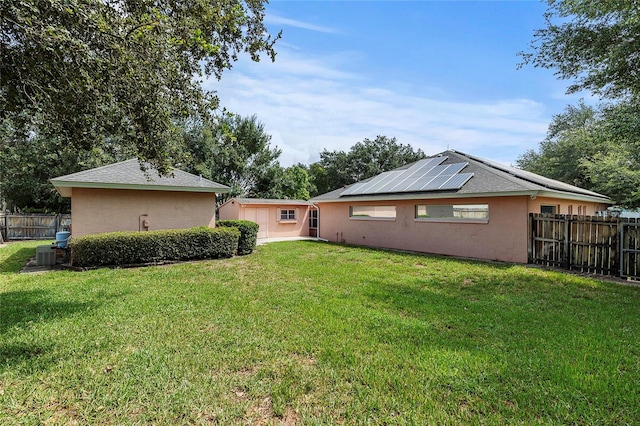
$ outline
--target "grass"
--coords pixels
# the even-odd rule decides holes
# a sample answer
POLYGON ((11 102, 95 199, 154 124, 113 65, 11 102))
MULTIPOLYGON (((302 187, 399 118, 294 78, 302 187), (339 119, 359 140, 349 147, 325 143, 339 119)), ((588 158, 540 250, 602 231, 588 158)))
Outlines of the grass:
POLYGON ((308 242, 283 242, 261 246, 250 256, 149 268, 116 270, 104 269, 80 273, 60 271, 34 275, 16 274, 27 258, 35 254, 35 243, 12 244, 0 250, 0 424, 478 424, 637 424, 640 420, 640 314, 640 289, 571 275, 503 264, 492 264, 308 242))

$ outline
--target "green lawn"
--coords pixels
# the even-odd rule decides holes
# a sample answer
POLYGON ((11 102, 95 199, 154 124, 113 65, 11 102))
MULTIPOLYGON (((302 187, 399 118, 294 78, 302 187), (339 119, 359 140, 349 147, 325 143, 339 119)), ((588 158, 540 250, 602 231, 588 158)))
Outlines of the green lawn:
POLYGON ((38 243, 13 244, 0 250, 0 424, 360 424, 636 424, 640 423, 640 288, 517 266, 464 261, 309 242, 285 242, 260 246, 253 255, 228 259, 135 269, 16 274, 38 243))

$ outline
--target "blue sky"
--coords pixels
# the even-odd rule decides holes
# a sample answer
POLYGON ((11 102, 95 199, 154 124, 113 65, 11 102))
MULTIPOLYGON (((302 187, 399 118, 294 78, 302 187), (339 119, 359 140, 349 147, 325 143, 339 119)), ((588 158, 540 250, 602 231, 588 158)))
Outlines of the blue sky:
POLYGON ((272 34, 283 31, 282 39, 276 44, 277 57, 273 64, 267 57, 257 64, 244 57, 218 81, 214 79, 205 82, 205 87, 218 92, 222 105, 232 112, 247 116, 255 114, 272 136, 271 144, 282 149, 280 161, 283 166, 317 161, 322 150, 347 150, 357 142, 380 135, 397 138, 398 142, 422 149, 429 156, 449 148, 509 164, 528 149, 536 149, 543 139, 552 116, 562 112, 566 105, 576 103, 581 95, 564 95, 568 82, 556 79, 552 71, 528 66, 518 70, 519 51, 527 50, 535 29, 543 27, 546 5, 538 1, 296 1, 272 0, 267 6, 266 24, 272 34))

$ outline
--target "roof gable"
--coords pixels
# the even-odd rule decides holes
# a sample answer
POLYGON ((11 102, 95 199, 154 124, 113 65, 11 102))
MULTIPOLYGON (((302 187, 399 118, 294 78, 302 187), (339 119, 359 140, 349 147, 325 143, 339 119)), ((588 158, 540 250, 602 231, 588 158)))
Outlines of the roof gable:
POLYGON ((71 196, 71 188, 133 189, 145 190, 227 193, 231 191, 229 187, 195 175, 173 168, 170 176, 160 176, 156 170, 149 168, 144 173, 140 168, 140 164, 136 158, 126 161, 83 171, 51 179, 51 182, 63 196, 71 196))

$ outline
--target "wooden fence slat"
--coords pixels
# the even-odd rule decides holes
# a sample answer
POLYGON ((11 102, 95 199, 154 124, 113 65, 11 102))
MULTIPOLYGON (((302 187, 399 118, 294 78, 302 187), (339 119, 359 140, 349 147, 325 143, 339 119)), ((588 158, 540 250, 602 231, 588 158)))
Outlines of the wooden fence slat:
POLYGON ((537 214, 530 214, 529 228, 530 232, 530 251, 529 262, 538 264, 603 275, 620 275, 640 280, 640 223, 636 220, 602 217, 537 214))
POLYGON ((0 231, 4 240, 49 239, 54 239, 57 231, 69 230, 71 225, 71 218, 69 214, 63 215, 24 215, 0 214, 0 231))

